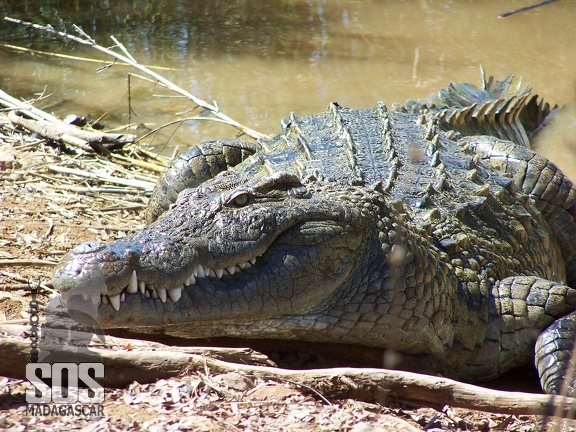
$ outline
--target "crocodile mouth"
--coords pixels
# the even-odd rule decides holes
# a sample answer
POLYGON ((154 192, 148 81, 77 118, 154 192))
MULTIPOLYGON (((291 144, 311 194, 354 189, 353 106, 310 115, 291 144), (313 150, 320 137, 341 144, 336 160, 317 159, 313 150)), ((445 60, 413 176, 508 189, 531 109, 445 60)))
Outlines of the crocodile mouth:
POLYGON ((260 256, 252 258, 247 261, 223 268, 212 268, 198 264, 184 281, 182 284, 172 288, 164 288, 138 279, 137 271, 133 270, 127 286, 119 293, 115 295, 105 294, 100 294, 100 300, 101 304, 110 304, 118 313, 128 296, 133 295, 138 295, 142 298, 151 299, 158 299, 165 303, 170 299, 173 303, 177 303, 181 298, 184 290, 193 288, 197 283, 201 279, 207 278, 226 279, 231 276, 236 275, 252 267, 260 256))
POLYGON ((56 267, 52 279, 53 285, 64 297, 79 295, 89 298, 97 308, 98 321, 103 328, 158 328, 211 321, 232 325, 242 322, 247 323, 295 312, 303 313, 323 301, 348 278, 361 242, 364 222, 358 211, 335 202, 326 204, 319 210, 309 211, 307 205, 289 207, 287 211, 279 214, 268 211, 252 211, 249 225, 232 224, 229 219, 216 219, 198 235, 192 228, 160 219, 135 235, 107 244, 95 242, 76 246, 56 267))
POLYGON ((118 278, 116 284, 110 279, 107 291, 102 290, 93 298, 98 304, 100 325, 107 328, 157 327, 209 321, 242 323, 282 315, 286 313, 306 310, 322 301, 347 278, 357 249, 357 240, 350 240, 354 227, 347 223, 320 221, 309 221, 305 223, 299 223, 275 237, 254 247, 251 255, 246 254, 247 249, 235 256, 222 257, 208 261, 203 261, 197 257, 190 264, 156 277, 141 259, 133 263, 124 273, 123 282, 118 278), (318 231, 321 226, 325 234, 318 237, 318 231), (147 320, 138 319, 142 316, 148 316, 147 320))

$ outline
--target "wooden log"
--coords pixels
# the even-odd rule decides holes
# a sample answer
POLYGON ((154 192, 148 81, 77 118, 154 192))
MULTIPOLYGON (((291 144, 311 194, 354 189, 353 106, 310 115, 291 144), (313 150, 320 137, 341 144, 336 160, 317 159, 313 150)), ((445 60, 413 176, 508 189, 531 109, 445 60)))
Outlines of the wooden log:
MULTIPOLYGON (((400 401, 430 406, 439 409, 446 405, 482 411, 518 415, 553 415, 573 418, 576 399, 558 396, 494 390, 445 378, 402 371, 371 368, 342 368, 294 370, 259 365, 270 364, 266 357, 251 350, 241 349, 182 347, 169 347, 161 344, 113 337, 112 341, 121 349, 99 348, 89 349, 100 356, 105 366, 105 378, 98 381, 106 387, 122 387, 133 382, 148 383, 164 378, 174 377, 192 371, 219 373, 238 372, 292 383, 328 399, 344 399, 349 398, 379 402, 400 401)), ((0 375, 23 379, 30 349, 28 341, 14 335, 23 330, 24 326, 0 325, 0 350, 4 359, 0 364, 0 375)))
MULTIPOLYGON (((93 362, 99 355, 105 366, 105 378, 98 381, 106 387, 122 387, 135 381, 142 383, 154 382, 159 379, 177 376, 186 372, 189 368, 196 369, 204 358, 219 359, 230 365, 236 363, 274 366, 275 364, 266 356, 249 348, 189 347, 172 347, 157 343, 106 336, 107 345, 103 347, 89 347, 89 352, 83 353, 73 352, 75 362, 82 361, 93 362)), ((2 356, 0 363, 0 375, 25 380, 25 367, 30 361, 30 340, 26 338, 31 326, 22 323, 22 320, 14 320, 14 324, 0 323, 0 352, 2 356)), ((57 350, 62 346, 55 343, 42 345, 48 350, 57 350)), ((87 340, 93 335, 88 334, 87 340)), ((59 353, 66 353, 61 349, 59 353)))

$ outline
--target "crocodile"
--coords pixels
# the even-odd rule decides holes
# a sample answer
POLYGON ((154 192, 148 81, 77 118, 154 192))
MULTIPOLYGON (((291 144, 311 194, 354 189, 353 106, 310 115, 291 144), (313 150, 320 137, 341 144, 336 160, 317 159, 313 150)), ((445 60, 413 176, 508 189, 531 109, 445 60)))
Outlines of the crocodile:
MULTIPOLYGON (((412 370, 430 371, 458 379, 477 381, 494 379, 514 367, 535 362, 544 392, 558 393, 566 376, 576 323, 576 205, 576 188, 556 165, 530 148, 530 136, 553 110, 513 76, 499 82, 482 74, 481 87, 455 82, 426 99, 365 109, 349 109, 332 102, 324 113, 306 116, 291 115, 277 135, 254 143, 237 139, 206 141, 187 150, 175 159, 154 190, 147 212, 148 224, 136 233, 110 243, 91 242, 75 247, 63 258, 54 271, 53 286, 66 296, 72 293, 91 294, 98 305, 98 321, 103 328, 188 338, 235 337, 354 345, 395 351, 410 360, 412 370)), ((570 381, 570 394, 576 393, 570 381)))

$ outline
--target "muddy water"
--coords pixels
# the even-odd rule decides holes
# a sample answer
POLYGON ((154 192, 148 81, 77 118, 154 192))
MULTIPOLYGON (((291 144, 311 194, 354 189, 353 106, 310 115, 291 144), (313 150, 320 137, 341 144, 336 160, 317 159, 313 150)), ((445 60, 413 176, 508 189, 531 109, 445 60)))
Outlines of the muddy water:
MULTIPOLYGON (((504 19, 497 15, 532 3, 528 1, 297 1, 141 1, 54 1, 46 2, 7 1, 0 5, 0 13, 60 26, 77 22, 103 45, 111 45, 108 34, 115 34, 142 63, 173 68, 157 72, 210 103, 215 99, 223 112, 251 128, 270 134, 279 130, 279 122, 293 111, 301 115, 319 112, 332 100, 349 107, 373 106, 379 99, 389 103, 423 97, 452 80, 478 83, 480 65, 500 79, 514 71, 550 102, 574 105, 576 90, 576 5, 564 0, 504 19)), ((0 46, 0 88, 26 99, 43 90, 52 95, 38 105, 61 116, 73 113, 94 118, 106 113, 108 127, 128 123, 127 68, 116 66, 97 74, 98 64, 19 52, 0 46)), ((133 77, 131 81, 132 121, 139 124, 138 135, 185 114, 177 114, 193 107, 184 100, 166 97, 171 92, 133 77)), ((548 131, 542 149, 576 179, 576 129, 574 112, 567 110, 548 131)), ((1 26, 0 43, 98 59, 108 59, 96 51, 8 25, 1 26)), ((190 122, 157 135, 152 142, 168 154, 176 147, 183 148, 206 139, 234 136, 235 130, 206 122, 190 122)))

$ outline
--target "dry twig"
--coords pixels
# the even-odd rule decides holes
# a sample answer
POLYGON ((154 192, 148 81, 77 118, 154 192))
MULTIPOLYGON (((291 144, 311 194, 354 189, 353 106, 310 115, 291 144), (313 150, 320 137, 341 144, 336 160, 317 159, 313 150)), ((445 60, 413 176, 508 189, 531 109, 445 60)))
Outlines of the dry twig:
POLYGON ((155 184, 148 182, 121 178, 113 176, 108 176, 101 173, 99 174, 59 166, 50 164, 47 167, 50 171, 92 179, 98 179, 102 181, 128 186, 145 190, 146 191, 151 191, 155 184))
POLYGON ((53 266, 57 264, 57 262, 47 260, 35 259, 7 259, 5 260, 0 260, 0 266, 17 265, 30 265, 34 266, 38 265, 49 266, 53 266))

